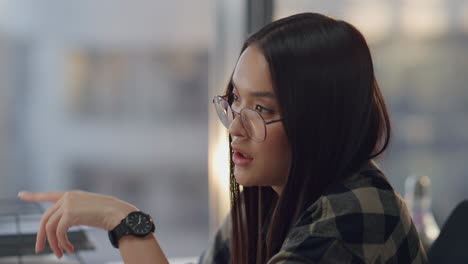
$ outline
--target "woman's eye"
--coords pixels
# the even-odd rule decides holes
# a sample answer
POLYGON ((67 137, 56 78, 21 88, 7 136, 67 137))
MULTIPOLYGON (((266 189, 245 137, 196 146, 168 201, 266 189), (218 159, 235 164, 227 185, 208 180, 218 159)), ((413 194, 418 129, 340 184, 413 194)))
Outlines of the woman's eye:
POLYGON ((256 105, 255 108, 256 111, 260 113, 273 113, 274 111, 265 107, 264 107, 260 105, 256 105))
POLYGON ((240 111, 240 101, 238 97, 238 96, 233 93, 231 95, 231 104, 230 104, 232 108, 236 111, 240 111))

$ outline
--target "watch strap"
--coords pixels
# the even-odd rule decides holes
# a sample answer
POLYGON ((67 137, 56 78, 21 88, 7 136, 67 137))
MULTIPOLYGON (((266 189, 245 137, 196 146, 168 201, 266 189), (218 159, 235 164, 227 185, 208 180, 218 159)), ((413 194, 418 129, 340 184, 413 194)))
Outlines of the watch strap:
POLYGON ((116 248, 118 248, 118 243, 121 238, 126 235, 130 234, 130 231, 127 226, 125 222, 125 217, 115 228, 107 232, 112 245, 116 248))

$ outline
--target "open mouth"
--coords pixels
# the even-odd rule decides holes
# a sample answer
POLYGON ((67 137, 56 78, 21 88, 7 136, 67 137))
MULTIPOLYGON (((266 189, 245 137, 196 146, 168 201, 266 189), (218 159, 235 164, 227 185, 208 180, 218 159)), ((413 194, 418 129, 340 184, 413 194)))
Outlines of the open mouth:
POLYGON ((248 159, 252 159, 253 158, 241 152, 238 152, 239 154, 240 155, 244 158, 248 159))
POLYGON ((243 153, 237 151, 233 153, 233 155, 232 159, 235 165, 241 166, 245 166, 249 165, 253 158, 250 157, 243 153))

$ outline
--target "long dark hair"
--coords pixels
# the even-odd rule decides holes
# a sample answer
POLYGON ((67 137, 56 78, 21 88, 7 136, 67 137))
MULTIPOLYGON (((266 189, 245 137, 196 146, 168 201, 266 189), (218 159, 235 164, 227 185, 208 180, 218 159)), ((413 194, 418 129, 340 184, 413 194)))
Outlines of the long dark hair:
MULTIPOLYGON (((382 153, 388 146, 391 130, 388 112, 374 75, 373 65, 369 49, 363 36, 355 27, 346 22, 315 13, 302 13, 272 22, 249 37, 243 45, 242 52, 250 45, 254 44, 258 46, 268 62, 274 89, 276 93, 286 133, 292 151, 292 162, 287 182, 279 198, 270 187, 245 187, 240 191, 233 174, 234 165, 231 158, 230 178, 231 195, 232 239, 231 255, 233 263, 263 263, 278 252, 289 230, 295 223, 302 212, 321 196, 326 188, 341 181, 355 172, 366 162, 382 153)), ((232 86, 228 84, 227 95, 232 93, 232 86)))

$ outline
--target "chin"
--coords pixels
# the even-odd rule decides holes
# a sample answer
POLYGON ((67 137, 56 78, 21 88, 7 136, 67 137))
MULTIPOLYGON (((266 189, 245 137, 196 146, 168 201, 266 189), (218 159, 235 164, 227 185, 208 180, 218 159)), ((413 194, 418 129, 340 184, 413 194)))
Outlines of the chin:
POLYGON ((258 185, 251 179, 253 178, 251 173, 247 173, 244 171, 239 172, 237 168, 236 168, 234 172, 234 175, 237 183, 245 187, 250 187, 258 185))

